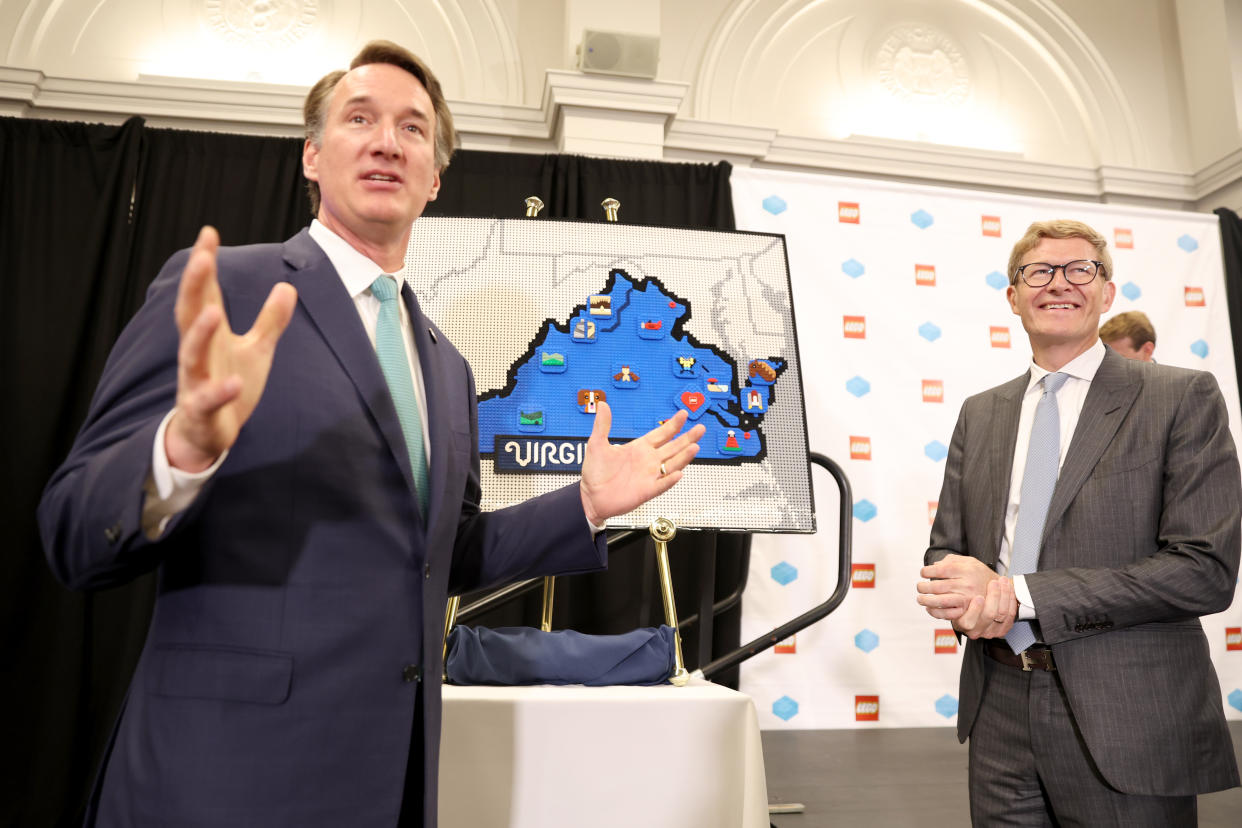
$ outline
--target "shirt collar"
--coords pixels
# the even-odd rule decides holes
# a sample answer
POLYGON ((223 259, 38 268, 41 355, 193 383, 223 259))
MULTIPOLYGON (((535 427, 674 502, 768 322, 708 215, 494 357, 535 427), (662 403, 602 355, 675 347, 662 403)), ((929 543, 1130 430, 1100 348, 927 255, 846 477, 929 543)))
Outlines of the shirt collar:
MULTIPOLYGON (((316 219, 313 219, 309 229, 310 236, 322 249, 340 277, 351 297, 356 297, 369 289, 372 282, 384 269, 354 248, 337 234, 316 219)), ((402 281, 398 275, 397 280, 399 289, 402 281)))
MULTIPOLYGON (((1102 341, 1097 338, 1094 344, 1087 350, 1059 369, 1059 373, 1065 373, 1074 378, 1088 382, 1092 381, 1100 366, 1106 353, 1106 349, 1102 341)), ((1037 365, 1032 358, 1030 369, 1030 379, 1027 387, 1027 391, 1040 382, 1050 372, 1037 365)))

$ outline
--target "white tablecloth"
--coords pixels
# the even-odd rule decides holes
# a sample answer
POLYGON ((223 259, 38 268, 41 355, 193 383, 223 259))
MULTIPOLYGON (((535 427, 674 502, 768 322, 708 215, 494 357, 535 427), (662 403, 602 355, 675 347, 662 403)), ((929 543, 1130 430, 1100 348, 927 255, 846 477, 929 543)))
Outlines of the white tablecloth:
POLYGON ((442 828, 636 828, 768 828, 767 797, 760 734, 751 697, 704 681, 693 681, 684 687, 443 687, 444 710, 440 770, 439 818, 442 828))

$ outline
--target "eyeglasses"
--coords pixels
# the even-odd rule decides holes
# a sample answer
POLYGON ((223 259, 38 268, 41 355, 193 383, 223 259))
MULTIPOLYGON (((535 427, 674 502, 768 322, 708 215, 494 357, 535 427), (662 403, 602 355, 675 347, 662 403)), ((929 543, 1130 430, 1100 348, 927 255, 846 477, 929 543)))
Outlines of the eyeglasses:
POLYGON ((1103 272, 1103 262, 1088 260, 1074 260, 1061 265, 1054 265, 1043 262, 1028 263, 1017 268, 1017 275, 1029 286, 1035 288, 1046 286, 1051 282, 1057 269, 1061 269, 1065 278, 1069 283, 1080 286, 1088 284, 1094 280, 1098 273, 1103 272))

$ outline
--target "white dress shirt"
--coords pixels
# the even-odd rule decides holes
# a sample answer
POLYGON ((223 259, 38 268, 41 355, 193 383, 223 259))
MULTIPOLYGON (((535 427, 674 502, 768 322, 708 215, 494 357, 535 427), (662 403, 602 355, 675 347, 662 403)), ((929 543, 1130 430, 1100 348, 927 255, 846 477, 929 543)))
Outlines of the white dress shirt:
MULTIPOLYGON (((1010 555, 1020 507, 1020 493, 1032 428, 1035 409, 1042 394, 1042 378, 1050 373, 1032 361, 1030 379, 1022 400, 1002 541, 996 570, 1003 576, 1008 572, 1010 555)), ((1091 383, 1106 353, 1104 344, 1098 338, 1093 346, 1061 368, 1059 372, 1070 375, 1056 396, 1060 425, 1058 469, 1062 466, 1066 457, 1091 383)), ((1023 575, 1013 577, 1015 591, 1019 604, 1018 618, 1024 620, 1036 619, 1037 614, 1023 575)))
MULTIPOLYGON (((141 526, 150 539, 155 539, 162 533, 171 517, 188 507, 202 487, 213 475, 228 454, 224 452, 210 468, 193 474, 170 466, 164 446, 165 433, 174 411, 170 411, 163 419, 155 436, 152 458, 152 470, 144 487, 145 495, 141 526)), ((370 285, 384 270, 315 218, 309 229, 309 234, 325 253, 352 299, 374 349, 380 301, 371 294, 370 285)), ((407 359, 411 369, 422 424, 424 445, 429 443, 428 419, 422 373, 413 338, 409 312, 404 302, 400 302, 400 314, 407 359)), ((430 452, 426 451, 428 467, 430 463, 430 452)))

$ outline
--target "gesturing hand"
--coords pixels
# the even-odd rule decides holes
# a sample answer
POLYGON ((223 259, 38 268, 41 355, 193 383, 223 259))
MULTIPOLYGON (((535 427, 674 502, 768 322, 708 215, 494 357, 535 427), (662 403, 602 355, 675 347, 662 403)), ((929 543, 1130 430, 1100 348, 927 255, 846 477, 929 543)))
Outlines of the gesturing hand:
POLYGON ((292 317, 298 294, 291 284, 283 283, 274 286, 250 330, 243 335, 233 334, 226 317, 217 276, 218 235, 214 228, 202 227, 182 275, 174 312, 181 341, 178 352, 178 381, 175 412, 165 432, 165 449, 171 466, 190 472, 206 469, 236 441, 238 433, 257 405, 266 384, 277 342, 292 317))
POLYGON ((679 410, 673 418, 644 435, 624 444, 614 445, 607 440, 611 424, 611 412, 607 403, 600 401, 584 456, 580 486, 583 504, 588 520, 596 526, 602 526, 608 518, 629 512, 670 488, 681 479, 684 467, 692 461, 699 451, 698 441, 706 431, 705 426, 699 424, 678 436, 687 419, 686 411, 679 410))

